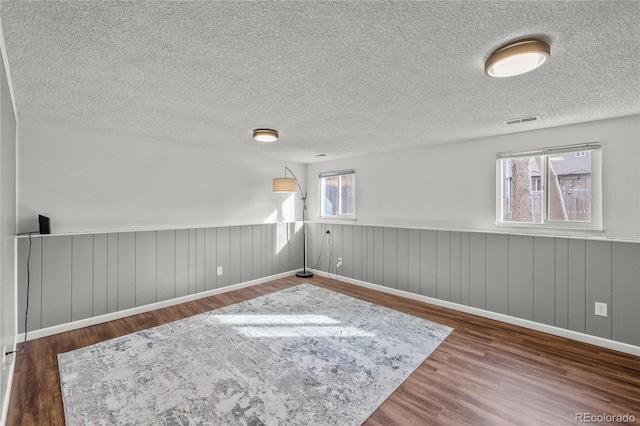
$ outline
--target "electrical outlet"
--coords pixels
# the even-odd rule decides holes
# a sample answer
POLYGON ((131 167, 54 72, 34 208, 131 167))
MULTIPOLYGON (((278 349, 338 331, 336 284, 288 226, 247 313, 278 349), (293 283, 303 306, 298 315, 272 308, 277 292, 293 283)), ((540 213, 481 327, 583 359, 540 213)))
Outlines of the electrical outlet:
POLYGON ((607 311, 607 303, 595 302, 595 315, 600 316, 606 317, 608 316, 607 311))
POLYGON ((217 275, 219 276, 223 275, 223 268, 222 266, 218 266, 217 269, 217 275))
POLYGON ((342 258, 338 258, 337 261, 337 267, 343 266, 342 265, 342 258))

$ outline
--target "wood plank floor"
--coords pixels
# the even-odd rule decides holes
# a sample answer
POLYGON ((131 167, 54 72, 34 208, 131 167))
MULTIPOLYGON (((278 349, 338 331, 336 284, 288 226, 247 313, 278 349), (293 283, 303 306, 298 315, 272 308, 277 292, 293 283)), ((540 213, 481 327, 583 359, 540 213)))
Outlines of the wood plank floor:
POLYGON ((306 282, 417 316, 454 327, 454 331, 436 350, 367 420, 366 425, 431 425, 435 424, 470 425, 486 424, 549 425, 575 424, 576 413, 622 415, 628 412, 636 417, 636 423, 640 425, 640 358, 629 355, 395 296, 317 276, 306 280, 291 277, 86 328, 28 342, 25 353, 18 356, 8 414, 8 425, 63 425, 64 418, 57 362, 57 354, 190 316, 306 282))

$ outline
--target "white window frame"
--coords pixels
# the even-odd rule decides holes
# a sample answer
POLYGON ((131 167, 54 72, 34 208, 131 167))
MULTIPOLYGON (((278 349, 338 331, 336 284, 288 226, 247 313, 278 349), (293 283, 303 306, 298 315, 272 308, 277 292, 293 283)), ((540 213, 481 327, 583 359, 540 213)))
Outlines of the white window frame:
MULTIPOLYGON (((357 183, 355 170, 350 169, 348 170, 344 170, 320 173, 318 179, 318 195, 319 217, 323 219, 338 220, 356 220, 356 206, 357 202, 356 193, 356 183, 357 183), (322 179, 328 177, 339 177, 347 175, 352 175, 353 179, 353 187, 354 209, 353 214, 340 214, 341 209, 339 205, 337 209, 338 213, 337 215, 324 215, 324 203, 323 196, 322 179)), ((341 197, 339 192, 338 197, 339 202, 341 202, 341 197)))
POLYGON ((536 228, 593 231, 603 231, 602 198, 602 147, 598 142, 578 145, 571 145, 521 152, 506 152, 497 154, 496 165, 496 225, 501 227, 536 228), (591 151, 591 222, 565 221, 552 221, 548 219, 548 195, 547 186, 548 175, 547 170, 550 157, 555 154, 576 152, 591 151), (502 186, 503 182, 502 175, 501 160, 511 158, 528 157, 543 156, 543 169, 541 175, 543 195, 542 200, 542 222, 517 222, 503 221, 502 200, 502 186))

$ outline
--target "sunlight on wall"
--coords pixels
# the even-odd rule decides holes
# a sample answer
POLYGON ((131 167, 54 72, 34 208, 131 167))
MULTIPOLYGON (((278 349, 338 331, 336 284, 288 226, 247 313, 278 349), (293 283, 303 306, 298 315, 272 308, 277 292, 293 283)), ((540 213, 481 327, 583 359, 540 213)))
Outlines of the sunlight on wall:
POLYGON ((264 223, 275 223, 278 216, 278 210, 276 210, 270 214, 264 221, 264 223))
POLYGON ((289 222, 295 221, 295 198, 297 194, 292 194, 287 197, 280 207, 272 212, 264 221, 264 223, 289 222))
POLYGON ((293 222, 295 219, 295 214, 294 210, 295 202, 295 196, 298 194, 291 194, 283 203, 281 207, 281 216, 284 222, 293 222))

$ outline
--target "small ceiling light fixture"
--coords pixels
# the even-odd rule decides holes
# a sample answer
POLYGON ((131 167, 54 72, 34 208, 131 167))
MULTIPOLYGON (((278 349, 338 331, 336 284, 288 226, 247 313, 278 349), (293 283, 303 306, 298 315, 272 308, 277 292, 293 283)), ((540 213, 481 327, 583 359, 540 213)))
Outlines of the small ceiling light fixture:
POLYGON ((526 39, 510 43, 494 51, 485 62, 485 74, 492 77, 507 77, 519 75, 533 70, 545 63, 550 56, 550 45, 544 41, 537 39, 526 39))
POLYGON ((279 136, 278 131, 272 129, 260 128, 253 130, 253 137, 256 141, 261 142, 273 142, 277 141, 279 136))

